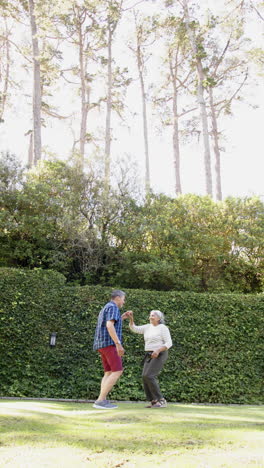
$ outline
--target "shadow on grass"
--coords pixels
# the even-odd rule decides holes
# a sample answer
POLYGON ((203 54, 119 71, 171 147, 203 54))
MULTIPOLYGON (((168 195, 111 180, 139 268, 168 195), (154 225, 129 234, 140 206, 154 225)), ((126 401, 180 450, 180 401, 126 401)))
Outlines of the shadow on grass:
MULTIPOLYGON (((29 411, 21 405, 13 407, 9 405, 6 409, 10 413, 19 411, 19 414, 5 414, 0 417, 1 445, 30 445, 50 447, 67 446, 89 449, 95 452, 99 451, 116 450, 123 452, 129 451, 152 454, 159 453, 162 446, 173 449, 182 447, 193 448, 219 446, 219 434, 226 433, 226 437, 222 440, 221 444, 233 443, 228 439, 231 433, 239 434, 239 430, 254 433, 264 430, 263 408, 242 407, 234 408, 220 408, 171 405, 161 410, 146 410, 138 405, 122 403, 117 411, 111 412, 97 411, 93 409, 91 405, 71 406, 70 411, 68 405, 43 405, 43 411, 40 410, 39 404, 29 411)), ((6 408, 2 407, 2 412, 6 408)))

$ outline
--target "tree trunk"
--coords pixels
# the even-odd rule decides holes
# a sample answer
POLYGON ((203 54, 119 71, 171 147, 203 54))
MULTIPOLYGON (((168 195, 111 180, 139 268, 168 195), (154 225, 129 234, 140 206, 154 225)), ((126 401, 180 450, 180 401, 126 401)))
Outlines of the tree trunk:
POLYGON ((111 141, 112 137, 111 132, 111 122, 112 104, 113 82, 112 57, 112 48, 114 33, 120 18, 120 13, 122 9, 123 0, 119 0, 119 2, 108 0, 107 3, 108 8, 107 27, 107 34, 108 38, 107 45, 107 50, 108 54, 107 59, 107 102, 106 117, 105 140, 105 192, 107 196, 110 186, 110 175, 111 153, 111 141))
POLYGON ((110 169, 111 147, 111 122, 112 100, 112 79, 113 81, 112 72, 112 42, 113 34, 111 29, 110 18, 109 16, 108 21, 108 52, 107 75, 107 101, 106 118, 105 141, 105 187, 108 192, 110 184, 110 169))
POLYGON ((144 139, 145 159, 145 187, 146 195, 150 194, 150 175, 149 154, 148 135, 147 114, 146 97, 144 80, 143 73, 143 66, 141 52, 141 48, 139 43, 139 39, 137 37, 137 62, 140 81, 141 92, 142 100, 143 124, 144 139))
POLYGON ((221 155, 219 145, 218 129, 214 103, 213 98, 213 91, 212 87, 209 87, 209 95, 210 103, 211 115, 212 127, 212 131, 214 146, 215 160, 216 182, 216 199, 219 201, 223 200, 222 199, 221 175, 221 155))
POLYGON ((35 166, 40 159, 41 161, 41 151, 42 147, 41 140, 41 100, 42 96, 41 89, 40 63, 39 44, 38 45, 37 28, 35 14, 35 7, 34 0, 28 0, 30 17, 31 32, 32 38, 33 62, 33 140, 34 164, 35 166))
POLYGON ((183 0, 184 12, 186 23, 187 31, 191 46, 196 67, 198 80, 197 91, 197 96, 198 102, 200 109, 200 113, 202 125, 202 129, 204 146, 204 163, 205 167, 206 189, 206 193, 211 196, 213 195, 212 186, 212 177, 211 164, 210 145, 209 140, 208 119, 206 110, 206 106, 204 96, 204 89, 203 82, 205 78, 203 70, 202 62, 197 49, 196 39, 195 34, 190 25, 190 19, 187 0, 183 0))
MULTIPOLYGON (((170 57, 170 72, 173 88, 173 146, 174 165, 175 171, 175 188, 176 196, 182 193, 181 183, 180 170, 180 154, 179 135, 178 112, 178 93, 176 79, 177 70, 176 73, 173 69, 172 59, 170 57)), ((176 69, 177 65, 175 68, 176 69)))
POLYGON ((9 82, 10 66, 10 51, 9 34, 7 24, 5 19, 5 26, 6 36, 4 40, 4 51, 5 57, 3 61, 3 63, 5 59, 5 69, 3 64, 3 76, 1 76, 1 70, 0 73, 0 81, 3 81, 3 90, 1 94, 0 105, 0 123, 4 121, 3 116, 4 118, 4 114, 7 98, 9 82))
POLYGON ((32 130, 29 134, 29 139, 28 156, 28 166, 31 168, 33 165, 34 158, 33 151, 33 134, 32 130))
POLYGON ((81 88, 81 114, 80 137, 80 144, 79 148, 81 160, 81 165, 83 169, 84 161, 85 150, 87 127, 87 119, 89 110, 90 98, 90 91, 87 86, 86 77, 86 67, 87 69, 86 63, 87 61, 85 57, 84 51, 84 47, 82 27, 81 18, 78 26, 79 28, 79 64, 80 68, 81 88))

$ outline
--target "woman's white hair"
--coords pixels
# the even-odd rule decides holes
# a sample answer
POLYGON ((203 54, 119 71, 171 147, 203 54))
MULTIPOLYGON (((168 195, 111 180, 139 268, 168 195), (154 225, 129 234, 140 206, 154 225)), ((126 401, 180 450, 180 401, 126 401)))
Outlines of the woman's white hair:
POLYGON ((162 324, 166 323, 165 322, 164 314, 161 311, 157 310, 152 310, 151 312, 155 314, 160 320, 160 323, 162 324))

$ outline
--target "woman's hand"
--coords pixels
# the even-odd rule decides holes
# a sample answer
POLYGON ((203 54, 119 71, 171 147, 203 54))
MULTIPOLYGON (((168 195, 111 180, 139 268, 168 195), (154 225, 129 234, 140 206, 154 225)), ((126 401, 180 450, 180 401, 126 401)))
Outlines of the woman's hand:
POLYGON ((167 351, 167 347, 165 346, 162 347, 154 351, 153 352, 151 356, 153 358, 157 358, 161 352, 165 351, 166 349, 167 351))
POLYGON ((130 323, 133 323, 134 321, 133 315, 133 311, 131 310, 130 310, 126 312, 127 316, 126 314, 126 318, 129 318, 130 323))
POLYGON ((134 323, 134 319, 133 312, 131 309, 129 312, 128 310, 129 324, 132 326, 134 323))

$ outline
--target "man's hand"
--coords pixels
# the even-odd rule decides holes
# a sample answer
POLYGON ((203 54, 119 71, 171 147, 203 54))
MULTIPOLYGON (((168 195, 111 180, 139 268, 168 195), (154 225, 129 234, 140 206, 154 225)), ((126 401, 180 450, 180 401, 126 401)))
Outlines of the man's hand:
POLYGON ((122 343, 117 343, 116 346, 117 353, 120 357, 124 355, 125 353, 125 351, 122 345, 120 344, 122 343))
POLYGON ((126 312, 124 312, 121 316, 122 320, 127 319, 129 317, 128 312, 127 310, 126 312))
POLYGON ((153 351, 151 355, 151 358, 157 358, 159 355, 159 351, 157 350, 155 351, 153 351))
POLYGON ((133 311, 128 311, 124 312, 121 316, 122 320, 129 318, 132 316, 133 318, 133 311))

